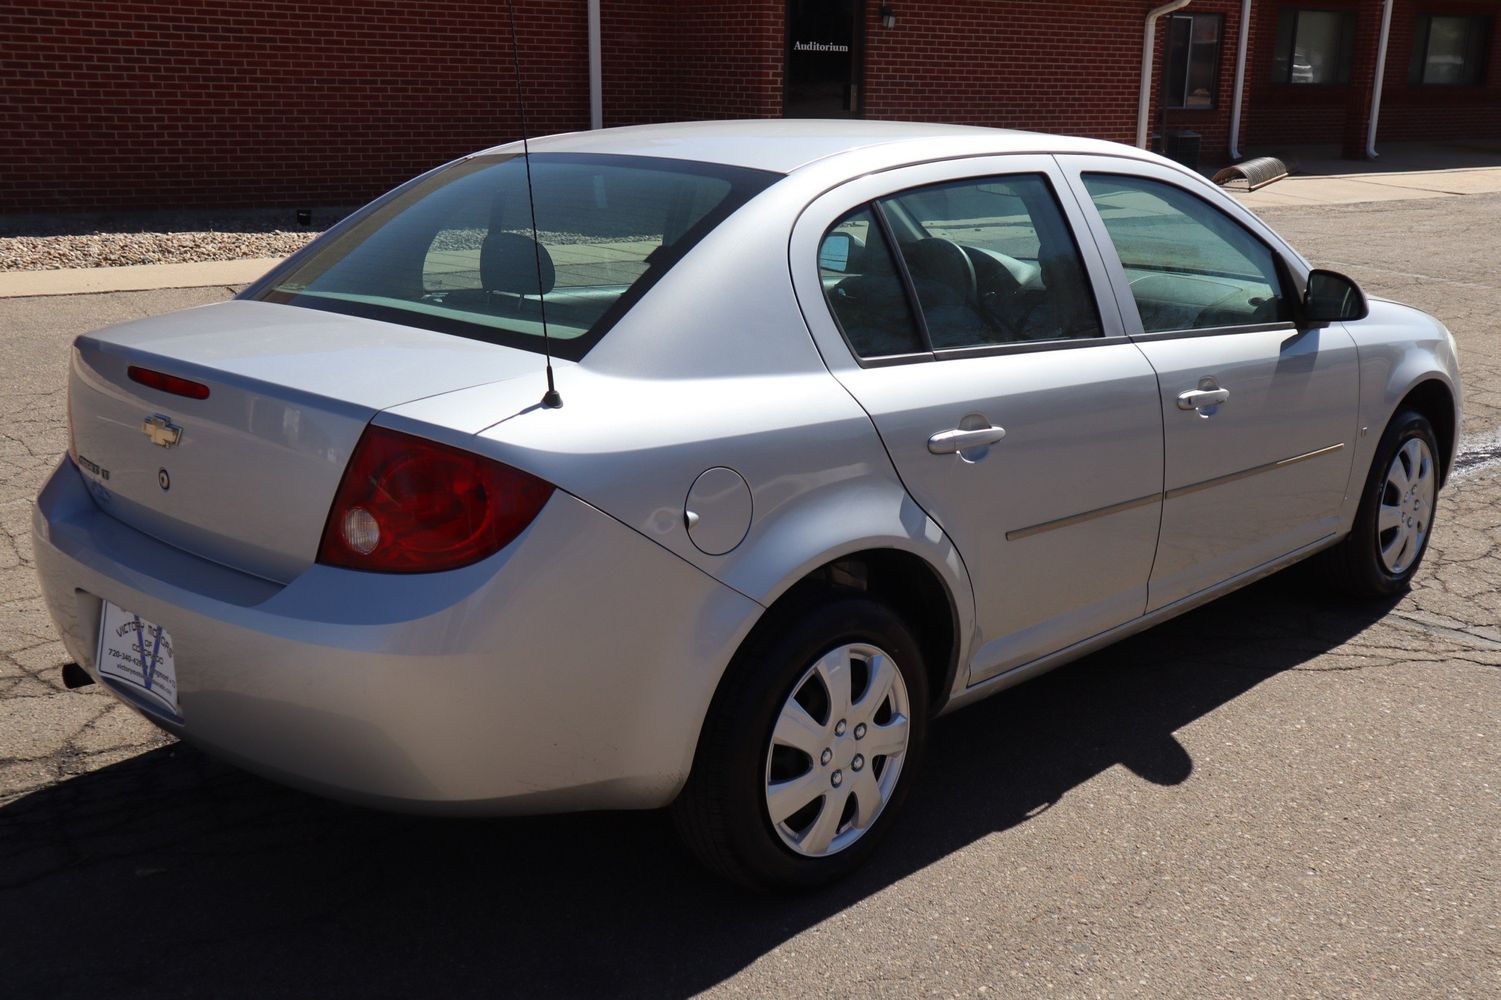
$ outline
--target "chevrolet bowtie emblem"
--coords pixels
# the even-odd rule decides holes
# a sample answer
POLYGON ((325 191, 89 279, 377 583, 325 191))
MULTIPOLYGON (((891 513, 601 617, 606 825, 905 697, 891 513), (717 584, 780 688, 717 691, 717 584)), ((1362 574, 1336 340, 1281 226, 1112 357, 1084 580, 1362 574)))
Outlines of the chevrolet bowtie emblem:
POLYGON ((150 439, 153 444, 165 448, 171 448, 179 443, 182 433, 182 428, 172 423, 168 417, 158 414, 145 420, 142 426, 142 430, 150 439))

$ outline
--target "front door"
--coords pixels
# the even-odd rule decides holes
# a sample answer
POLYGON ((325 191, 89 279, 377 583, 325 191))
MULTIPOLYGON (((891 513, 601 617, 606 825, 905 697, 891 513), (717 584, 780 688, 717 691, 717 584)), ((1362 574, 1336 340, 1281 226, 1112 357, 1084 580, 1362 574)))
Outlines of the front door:
POLYGON ((786 12, 787 43, 785 72, 784 116, 790 118, 855 118, 861 114, 861 83, 863 76, 863 0, 788 0, 786 12))
POLYGON ((1337 531, 1352 460, 1358 399, 1358 358, 1353 340, 1341 324, 1299 327, 1289 266, 1251 226, 1192 190, 1175 171, 1134 164, 1129 175, 1107 158, 1069 158, 1064 161, 1081 198, 1091 204, 1117 285, 1123 289, 1127 328, 1160 377, 1165 457, 1161 538, 1151 578, 1148 610, 1157 610, 1332 536, 1337 531))
POLYGON ((1097 299, 1094 288, 1109 288, 1096 249, 1072 234, 1080 209, 1061 189, 1057 167, 1049 157, 1011 156, 908 168, 863 178, 824 196, 806 211, 793 238, 793 266, 800 302, 831 370, 869 413, 908 492, 956 545, 973 583, 978 630, 969 681, 982 681, 1142 615, 1161 510, 1162 432, 1156 377, 1140 350, 1125 337, 1113 298, 1097 299))

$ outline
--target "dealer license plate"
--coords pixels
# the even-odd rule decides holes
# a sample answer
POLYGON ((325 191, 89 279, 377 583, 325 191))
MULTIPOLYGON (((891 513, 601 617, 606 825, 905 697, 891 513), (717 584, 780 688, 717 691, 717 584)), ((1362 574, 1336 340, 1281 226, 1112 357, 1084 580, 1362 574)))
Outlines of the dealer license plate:
POLYGON ((102 613, 97 664, 99 673, 149 708, 164 709, 173 716, 178 716, 177 680, 172 639, 164 628, 143 619, 138 615, 105 601, 102 613))

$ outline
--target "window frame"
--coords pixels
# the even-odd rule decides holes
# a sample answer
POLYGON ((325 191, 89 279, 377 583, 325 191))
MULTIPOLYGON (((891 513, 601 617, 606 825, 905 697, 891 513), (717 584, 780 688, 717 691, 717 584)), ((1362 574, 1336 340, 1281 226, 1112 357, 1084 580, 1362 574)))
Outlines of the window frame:
MULTIPOLYGON (((814 244, 813 261, 815 279, 820 285, 820 305, 837 331, 854 364, 864 369, 933 361, 947 361, 1054 350, 1066 350, 1129 340, 1118 316, 1113 316, 1106 307, 1110 283, 1088 226, 1066 179, 1059 174, 1055 158, 1047 154, 990 154, 984 158, 997 161, 995 170, 969 170, 950 176, 952 169, 898 185, 888 186, 861 201, 850 203, 827 223, 814 244), (932 341, 911 274, 882 201, 927 187, 998 180, 1025 175, 1042 179, 1058 212, 1059 221, 1072 241, 1100 334, 1096 336, 932 349, 932 341), (922 353, 861 357, 822 292, 821 274, 817 264, 817 249, 841 219, 863 208, 872 212, 895 264, 908 310, 928 351, 922 353), (1000 162, 1006 160, 1044 161, 1032 167, 1000 162)), ((873 177, 896 175, 933 168, 933 164, 898 167, 873 177)), ((979 157, 950 159, 947 164, 966 164, 979 157)))
POLYGON ((1219 336, 1270 330, 1302 331, 1308 327, 1302 320, 1302 299, 1310 265, 1276 234, 1258 220, 1253 224, 1239 214, 1247 211, 1232 201, 1235 212, 1191 187, 1168 168, 1123 157, 1083 155, 1066 158, 1064 168, 1075 195, 1084 207, 1095 241, 1104 257, 1120 310, 1126 322, 1127 336, 1134 341, 1144 341, 1219 336), (1225 326, 1146 332, 1121 259, 1104 221, 1084 184, 1086 173, 1153 181, 1171 186, 1215 211, 1272 254, 1282 293, 1289 304, 1290 319, 1225 326))
POLYGON ((1270 80, 1274 85, 1304 87, 1342 87, 1350 85, 1353 74, 1354 36, 1358 30, 1357 11, 1348 8, 1312 7, 1283 7, 1279 12, 1275 35, 1273 41, 1273 70, 1270 80), (1340 47, 1336 54, 1339 79, 1323 82, 1293 80, 1293 57, 1297 50, 1297 41, 1302 16, 1306 13, 1324 13, 1337 15, 1340 20, 1340 47), (1276 72, 1284 20, 1291 17, 1293 21, 1293 27, 1289 39, 1286 75, 1279 79, 1276 72), (1344 51, 1348 42, 1351 51, 1344 51))
POLYGON ((995 345, 979 349, 986 355, 1022 354, 1045 350, 1063 350, 1129 343, 1126 324, 1117 304, 1113 283, 1089 222, 1057 155, 1049 151, 1029 150, 1004 152, 985 149, 946 155, 935 150, 928 161, 885 163, 810 192, 792 227, 786 262, 797 302, 825 366, 837 377, 862 378, 867 371, 922 363, 969 359, 969 351, 861 359, 849 346, 825 298, 816 259, 824 236, 836 221, 865 203, 913 188, 953 181, 1027 173, 1045 175, 1077 247, 1104 334, 1095 338, 995 345))
POLYGON ((1200 112, 1214 111, 1219 108, 1219 88, 1224 36, 1224 14, 1215 12, 1176 13, 1170 17, 1168 44, 1164 52, 1163 81, 1164 108, 1175 111, 1200 112), (1186 103, 1186 95, 1192 68, 1194 47, 1193 38, 1195 20, 1212 20, 1216 22, 1215 39, 1213 49, 1213 70, 1210 100, 1207 105, 1190 105, 1186 103), (1171 52, 1171 24, 1181 20, 1189 21, 1189 39, 1185 55, 1184 80, 1184 94, 1170 95, 1167 88, 1171 72, 1167 62, 1171 52))
POLYGON ((1472 88, 1485 86, 1489 68, 1489 55, 1495 23, 1494 18, 1488 14, 1421 12, 1416 17, 1412 38, 1413 42, 1409 65, 1408 86, 1415 88, 1472 88), (1482 35, 1482 42, 1476 47, 1479 57, 1473 69, 1473 78, 1451 82, 1427 80, 1432 23, 1437 17, 1454 18, 1466 21, 1466 49, 1472 44, 1473 32, 1482 35))

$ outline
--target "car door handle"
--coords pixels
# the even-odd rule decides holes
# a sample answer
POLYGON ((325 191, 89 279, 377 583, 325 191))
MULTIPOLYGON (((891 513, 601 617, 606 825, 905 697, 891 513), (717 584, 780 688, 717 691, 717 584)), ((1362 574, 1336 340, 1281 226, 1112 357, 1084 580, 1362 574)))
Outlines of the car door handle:
POLYGON ((928 439, 928 450, 935 455, 951 454, 996 443, 1005 437, 1006 432, 1004 428, 996 426, 965 430, 953 429, 937 433, 928 439))
POLYGON ((1181 410, 1196 410, 1211 406, 1216 406, 1227 401, 1230 394, 1228 389, 1221 388, 1192 390, 1181 393, 1177 398, 1177 407, 1181 410))

